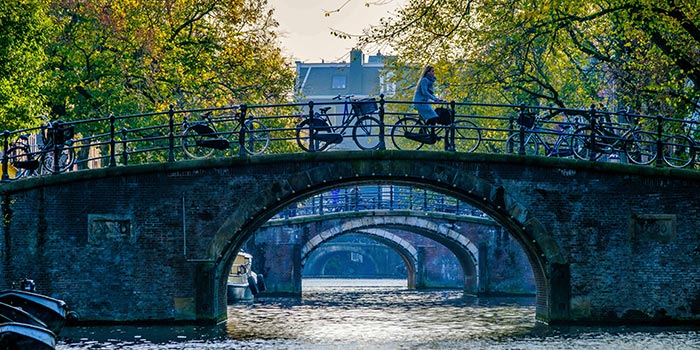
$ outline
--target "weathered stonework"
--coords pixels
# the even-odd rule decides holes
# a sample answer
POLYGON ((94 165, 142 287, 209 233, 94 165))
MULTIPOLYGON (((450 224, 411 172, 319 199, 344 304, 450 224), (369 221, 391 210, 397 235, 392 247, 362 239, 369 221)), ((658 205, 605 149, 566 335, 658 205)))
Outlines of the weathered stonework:
MULTIPOLYGON (((3 218, 0 275, 5 286, 24 276, 33 276, 42 292, 66 300, 69 306, 79 312, 84 320, 124 322, 161 321, 215 322, 226 317, 225 280, 235 251, 271 216, 294 201, 337 187, 381 182, 423 187, 461 199, 490 215, 521 245, 531 264, 537 287, 537 318, 554 323, 639 323, 700 322, 700 289, 699 198, 700 175, 695 172, 579 161, 486 154, 463 154, 423 152, 380 151, 372 152, 336 152, 193 161, 90 170, 1 184, 3 218)), ((279 244, 280 256, 265 256, 271 261, 301 254, 301 244, 279 244)))

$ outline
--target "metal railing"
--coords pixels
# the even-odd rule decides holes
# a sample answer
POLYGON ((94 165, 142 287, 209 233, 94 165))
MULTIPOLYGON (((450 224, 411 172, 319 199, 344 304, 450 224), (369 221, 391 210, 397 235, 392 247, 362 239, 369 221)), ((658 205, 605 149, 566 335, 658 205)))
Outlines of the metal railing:
MULTIPOLYGON (((27 147, 24 153, 18 151, 22 135, 40 134, 41 127, 10 131, 6 130, 0 135, 2 182, 25 176, 49 174, 93 168, 160 162, 171 162, 195 158, 248 156, 311 151, 385 149, 439 150, 453 152, 508 153, 528 155, 527 136, 536 133, 545 144, 563 134, 562 127, 567 127, 572 134, 578 129, 598 130, 603 126, 607 132, 604 137, 595 132, 589 132, 585 143, 582 138, 568 139, 569 147, 590 148, 588 160, 615 160, 615 156, 631 147, 626 131, 634 124, 639 137, 634 147, 644 148, 643 163, 659 167, 694 167, 698 148, 695 136, 698 122, 623 112, 607 112, 594 109, 564 109, 551 107, 450 102, 441 105, 450 109, 454 119, 452 125, 427 127, 410 123, 421 124, 410 101, 390 101, 381 96, 376 100, 377 106, 362 123, 350 125, 344 132, 333 127, 341 124, 342 112, 333 112, 333 108, 342 110, 344 102, 313 102, 276 105, 245 105, 183 110, 172 107, 168 111, 90 119, 52 124, 73 130, 72 137, 48 152, 38 152, 35 147, 27 147), (438 141, 416 140, 411 131, 435 133, 438 141), (522 124, 530 118, 536 119, 541 128, 530 128, 522 124), (75 159, 69 164, 62 163, 70 151, 75 159), (36 168, 30 171, 24 167, 28 158, 36 168)), ((627 161, 621 154, 616 161, 627 161)))
POLYGON ((404 186, 386 185, 377 185, 373 186, 357 186, 338 189, 322 193, 294 203, 276 214, 271 220, 287 219, 302 216, 323 215, 344 212, 371 211, 383 210, 388 211, 414 211, 442 213, 465 217, 474 217, 490 219, 485 213, 458 199, 428 190, 404 186))

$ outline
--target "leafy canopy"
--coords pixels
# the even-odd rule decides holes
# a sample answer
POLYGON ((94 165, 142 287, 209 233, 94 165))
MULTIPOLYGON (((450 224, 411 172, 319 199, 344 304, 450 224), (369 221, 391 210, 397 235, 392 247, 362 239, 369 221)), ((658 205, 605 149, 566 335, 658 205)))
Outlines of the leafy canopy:
POLYGON ((700 80, 700 8, 689 1, 671 0, 410 0, 395 18, 384 19, 376 26, 366 30, 361 40, 363 44, 384 43, 396 48, 398 60, 396 68, 406 66, 416 67, 411 76, 417 76, 420 66, 430 63, 437 66, 439 79, 450 87, 444 96, 458 100, 535 104, 586 108, 591 105, 611 110, 629 107, 640 113, 690 116, 698 107, 700 80))
POLYGON ((64 0, 9 0, 0 5, 0 23, 4 28, 0 36, 0 47, 9 54, 0 59, 0 119, 7 129, 34 123, 35 115, 48 112, 54 118, 70 120, 164 110, 172 104, 177 108, 185 108, 246 103, 255 104, 282 101, 293 87, 294 73, 281 53, 275 30, 278 25, 266 0, 94 0, 86 1, 64 0))

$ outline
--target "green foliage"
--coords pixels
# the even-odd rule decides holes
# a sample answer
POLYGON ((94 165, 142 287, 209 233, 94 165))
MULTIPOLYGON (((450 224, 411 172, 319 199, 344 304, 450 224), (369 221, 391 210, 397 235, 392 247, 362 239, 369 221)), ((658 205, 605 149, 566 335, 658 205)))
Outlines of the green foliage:
POLYGON ((168 109, 171 103, 180 108, 247 103, 258 103, 280 100, 293 84, 293 73, 287 66, 276 43, 275 26, 265 0, 219 0, 143 1, 131 0, 76 2, 64 0, 55 0, 58 6, 54 15, 63 30, 51 49, 52 69, 56 80, 64 82, 51 101, 55 114, 76 117, 108 113, 121 114, 168 109))
POLYGON ((384 19, 380 25, 367 32, 362 42, 387 43, 396 48, 400 60, 396 66, 419 67, 428 63, 436 66, 439 81, 450 86, 441 96, 459 101, 472 101, 555 106, 571 108, 587 108, 592 105, 612 111, 628 107, 639 113, 689 116, 698 106, 700 79, 700 9, 689 2, 650 0, 517 0, 513 1, 485 0, 462 1, 454 0, 410 0, 395 19, 384 19))
MULTIPOLYGON (((0 46, 7 54, 0 58, 0 119, 7 129, 15 129, 41 112, 51 114, 51 119, 76 120, 168 110, 172 104, 177 109, 230 105, 243 103, 252 104, 283 102, 293 87, 294 73, 279 48, 275 30, 277 26, 266 0, 93 0, 85 1, 55 0, 45 1, 9 0, 0 5, 0 20, 3 30, 0 34, 0 46)), ((133 127, 148 125, 150 121, 141 121, 147 124, 129 125, 133 127)))
POLYGON ((45 13, 46 6, 42 0, 31 1, 23 0, 7 0, 0 3, 0 47, 0 111, 0 127, 4 130, 12 130, 28 126, 37 122, 33 117, 43 112, 44 96, 39 92, 45 81, 42 69, 45 58, 43 50, 46 40, 46 35, 50 29, 50 22, 45 13))

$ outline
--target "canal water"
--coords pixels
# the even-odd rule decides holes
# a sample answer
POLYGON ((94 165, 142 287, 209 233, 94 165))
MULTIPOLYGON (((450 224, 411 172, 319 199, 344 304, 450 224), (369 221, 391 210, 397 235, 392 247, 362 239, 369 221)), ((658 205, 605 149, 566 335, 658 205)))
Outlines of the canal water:
POLYGON ((169 349, 234 350, 256 349, 267 350, 319 350, 342 349, 354 350, 413 349, 439 349, 443 350, 470 349, 491 350, 540 349, 653 350, 700 349, 700 329, 688 328, 628 327, 550 327, 535 322, 534 298, 476 298, 455 290, 412 291, 405 288, 406 280, 316 280, 304 279, 302 299, 268 298, 258 300, 254 303, 230 305, 228 309, 228 321, 217 326, 148 326, 70 327, 63 329, 57 350, 92 349, 164 350, 169 349))

